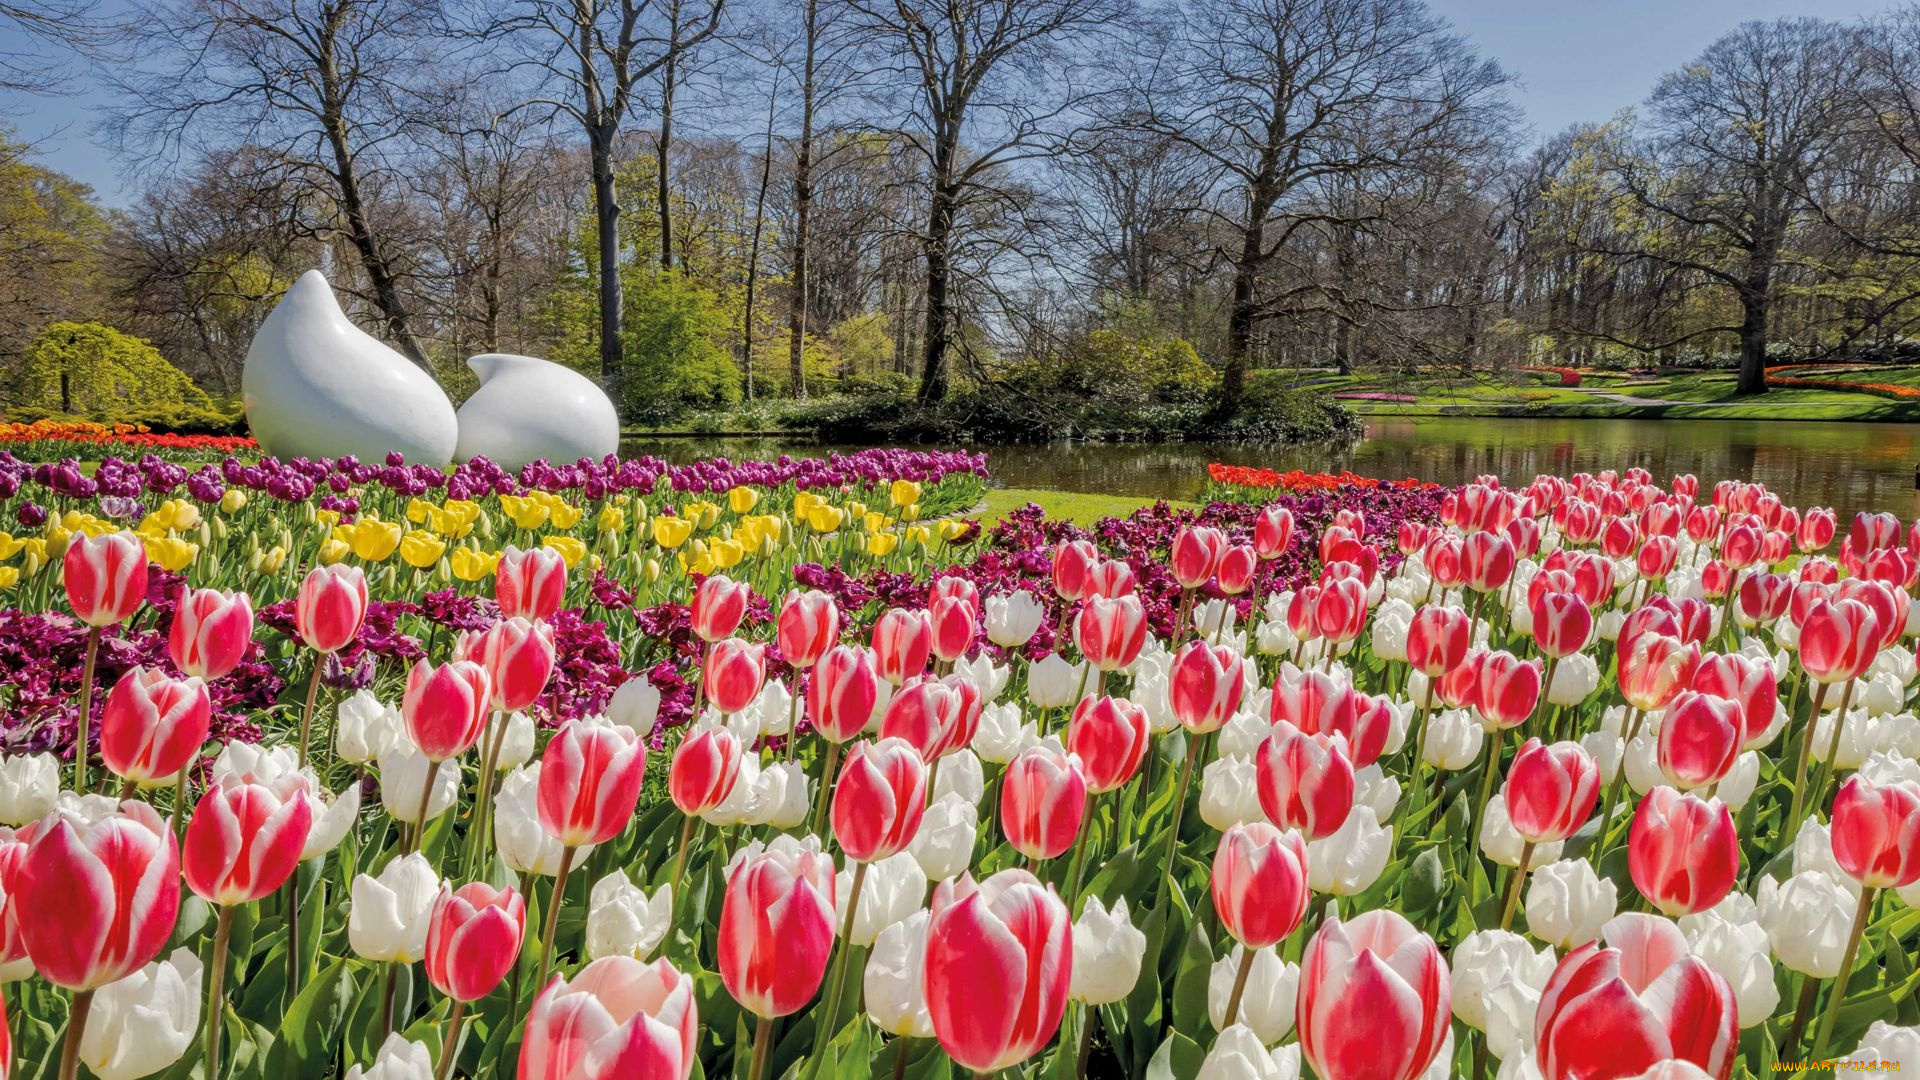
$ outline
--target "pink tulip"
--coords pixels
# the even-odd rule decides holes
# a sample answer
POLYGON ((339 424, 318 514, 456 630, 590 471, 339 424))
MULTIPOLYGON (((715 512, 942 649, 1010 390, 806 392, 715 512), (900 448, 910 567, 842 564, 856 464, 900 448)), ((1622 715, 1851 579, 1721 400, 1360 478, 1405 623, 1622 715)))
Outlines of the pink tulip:
POLYGON ((80 621, 95 628, 121 623, 130 617, 145 600, 148 580, 148 561, 144 546, 137 534, 123 531, 96 537, 79 532, 73 536, 63 556, 63 582, 69 604, 80 621))
POLYGON ((359 568, 343 563, 315 567, 303 580, 296 599, 295 617, 296 631, 304 644, 322 654, 332 654, 352 642, 358 633, 368 605, 368 593, 364 575, 359 568))
POLYGON ((959 675, 941 677, 921 676, 902 687, 889 702, 878 731, 882 738, 899 738, 911 745, 930 763, 968 746, 978 731, 983 705, 978 687, 969 680, 959 675))
POLYGON ((517 1075, 522 1080, 688 1080, 697 1059, 698 1014, 694 982, 663 957, 650 964, 617 954, 592 961, 570 980, 557 976, 533 1002, 522 1037, 517 1075))
POLYGON ((1236 596, 1248 592, 1253 586, 1259 567, 1258 555, 1253 547, 1248 545, 1234 545, 1229 547, 1223 555, 1216 573, 1216 583, 1221 593, 1230 596, 1236 596))
POLYGON ((926 671, 932 650, 932 627, 924 611, 892 608, 881 615, 872 628, 871 643, 876 662, 876 669, 882 678, 896 687, 926 671))
POLYGON ((973 647, 978 633, 979 609, 965 597, 944 597, 935 601, 928 611, 928 621, 931 626, 931 652, 949 664, 964 657, 973 647))
POLYGON ((840 618, 836 603, 830 594, 814 589, 803 591, 795 589, 787 593, 778 617, 776 639, 782 657, 795 668, 804 669, 815 666, 837 640, 840 628, 840 618))
POLYGON ((1752 749, 1755 742, 1764 737, 1775 715, 1779 700, 1777 676, 1770 661, 1738 653, 1705 656, 1695 674, 1692 689, 1736 702, 1740 709, 1743 748, 1752 749))
POLYGON ((1730 773, 1738 759, 1745 736, 1744 721, 1739 704, 1731 700, 1691 690, 1678 694, 1667 707, 1658 738, 1658 760, 1665 775, 1680 789, 1689 790, 1717 783, 1730 773))
POLYGON ((1191 590, 1199 588, 1215 576, 1229 544, 1226 536, 1217 529, 1204 526, 1186 526, 1177 533, 1170 548, 1169 567, 1175 579, 1183 589, 1191 590))
POLYGON ((978 883, 966 874, 940 882, 932 900, 922 986, 933 1027, 943 1050, 964 1068, 987 1074, 1031 1059, 1053 1039, 1065 1011, 1073 954, 1071 917, 1060 897, 1024 870, 1009 869, 978 883))
POLYGON ((498 988, 519 957, 525 933, 526 909, 523 897, 512 887, 496 890, 485 882, 473 881, 454 889, 444 884, 430 912, 424 960, 428 979, 437 990, 456 1001, 472 1003, 498 988))
POLYGON ((1600 790, 1600 775, 1597 763, 1580 744, 1567 741, 1544 746, 1538 738, 1530 738, 1521 746, 1509 770, 1505 788, 1506 807, 1513 827, 1526 840, 1536 844, 1558 842, 1575 833, 1594 811, 1600 790))
POLYGON ((1291 511, 1281 504, 1272 503, 1262 509, 1255 517, 1254 547, 1261 561, 1269 561, 1281 557, 1290 548, 1295 530, 1295 520, 1291 511))
POLYGON ((1176 655, 1169 671, 1169 699, 1174 716, 1191 733, 1202 734, 1222 728, 1239 708, 1245 689, 1245 661, 1233 649, 1223 646, 1210 646, 1198 639, 1187 643, 1176 655))
POLYGON ((1090 793, 1100 794, 1121 788, 1137 774, 1144 760, 1150 742, 1150 726, 1144 709, 1129 699, 1104 696, 1084 698, 1075 708, 1067 731, 1066 750, 1080 759, 1090 793))
POLYGON ((197 758, 210 730, 211 704, 205 684, 199 678, 171 679, 156 669, 136 667, 124 674, 107 696, 100 727, 99 750, 104 763, 116 776, 139 783, 176 776, 197 758))
POLYGON ((977 612, 982 608, 982 600, 978 587, 967 578, 950 573, 937 577, 930 583, 927 605, 930 609, 941 600, 950 599, 962 600, 977 612))
POLYGON ((1321 1080, 1410 1080, 1423 1074, 1438 1054, 1450 1027, 1451 979, 1437 946, 1402 916, 1390 909, 1375 909, 1344 922, 1331 915, 1308 943, 1301 965, 1295 1017, 1303 1056, 1321 1080))
POLYGON ((1355 787, 1354 768, 1345 751, 1344 740, 1336 735, 1308 735, 1283 721, 1275 724, 1272 733, 1260 745, 1255 756, 1255 779, 1259 802, 1268 819, 1281 828, 1300 830, 1307 839, 1321 839, 1333 834, 1344 824, 1353 806, 1355 787))
POLYGON ((1362 581, 1350 576, 1324 582, 1315 606, 1315 621, 1320 635, 1337 644, 1354 641, 1365 627, 1369 613, 1366 586, 1362 581))
POLYGON ((1411 667, 1432 679, 1461 664, 1471 646, 1472 621, 1465 611, 1440 605, 1429 605, 1416 612, 1408 628, 1406 647, 1408 661, 1411 667))
POLYGON ((1475 649, 1460 664, 1433 682, 1432 689, 1435 696, 1451 708, 1477 707, 1480 693, 1480 672, 1489 654, 1485 649, 1475 649))
POLYGON ((168 823, 146 804, 128 800, 114 813, 94 822, 60 811, 21 832, 28 842, 13 869, 1 883, 8 894, 7 910, 35 973, 54 985, 76 991, 92 990, 128 976, 156 957, 172 935, 180 902, 180 855, 168 823))
POLYGON ((1552 658, 1565 658, 1583 650, 1591 638, 1594 624, 1591 610, 1585 600, 1571 591, 1542 593, 1531 602, 1532 629, 1536 644, 1543 654, 1552 658))
POLYGON ((1137 584, 1131 566, 1123 560, 1114 559, 1100 561, 1087 572, 1084 598, 1091 599, 1098 597, 1111 599, 1136 594, 1137 584))
POLYGON ((1234 824, 1221 836, 1212 865, 1210 887, 1214 907, 1224 928, 1247 949, 1261 949, 1278 944, 1298 928, 1305 916, 1310 898, 1306 844, 1298 832, 1263 822, 1234 824))
POLYGON ((1053 553, 1051 575, 1056 594, 1064 601, 1070 602, 1080 599, 1085 593, 1088 573, 1101 561, 1098 550, 1092 542, 1087 540, 1076 540, 1062 543, 1053 553))
POLYGON ((402 712, 409 734, 424 756, 435 762, 460 756, 475 745, 484 730, 492 694, 491 680, 485 667, 471 661, 453 660, 437 668, 424 657, 410 670, 402 701, 402 712))
POLYGON ((1721 1080, 1729 1077, 1738 1047, 1737 1004, 1727 981, 1703 960, 1690 955, 1685 937, 1674 923, 1648 914, 1631 913, 1618 916, 1603 929, 1606 945, 1596 940, 1570 952, 1559 964, 1542 992, 1534 1023, 1537 1065, 1548 1080, 1609 1080, 1637 1076, 1662 1061, 1685 1060, 1721 1080))
POLYGON ((19 905, 13 903, 9 883, 23 861, 28 849, 27 837, 10 828, 0 827, 0 965, 9 965, 28 958, 25 944, 20 931, 19 905))
POLYGON ((1836 519, 1833 510, 1825 508, 1815 508, 1808 511, 1802 519, 1796 537, 1798 549, 1805 553, 1823 550, 1832 543, 1837 529, 1836 519))
POLYGON ((1873 612, 1865 603, 1850 599, 1839 599, 1832 601, 1815 601, 1800 623, 1799 660, 1809 677, 1822 684, 1842 683, 1857 678, 1865 672, 1877 655, 1881 629, 1873 612))
POLYGON ((524 710, 536 703, 545 690, 555 668, 556 652, 553 629, 547 622, 534 622, 518 616, 499 621, 487 629, 463 635, 454 659, 473 661, 486 669, 490 683, 489 708, 508 713, 524 710))
POLYGON ((1879 784, 1857 773, 1843 785, 1833 801, 1831 835, 1835 859, 1847 873, 1868 889, 1902 888, 1920 879, 1920 785, 1910 780, 1879 784))
POLYGON ((182 591, 169 631, 169 652, 175 667, 187 675, 209 680, 217 679, 232 671, 242 660, 251 644, 254 616, 248 594, 187 588, 182 591))
POLYGON ((536 792, 536 807, 541 826, 566 848, 603 843, 617 836, 633 816, 645 775, 646 746, 630 729, 614 724, 575 720, 564 724, 544 748, 536 792))
POLYGON ((495 572, 494 586, 495 598, 504 619, 518 617, 534 620, 549 620, 562 605, 567 584, 567 567, 560 551, 545 547, 523 550, 509 544, 503 551, 495 572))
POLYGON ((1481 662, 1475 704, 1482 717, 1490 724, 1503 729, 1510 729, 1526 722, 1534 713, 1542 692, 1542 670, 1535 661, 1523 661, 1504 650, 1487 653, 1481 662))
POLYGON ((925 760, 912 745, 898 738, 884 738, 877 742, 862 741, 853 745, 834 785, 830 817, 836 838, 849 860, 871 863, 904 851, 918 833, 927 802, 928 768, 925 760))
POLYGON ((1006 766, 1001 782, 1000 817, 1003 830, 1012 846, 1030 859, 1055 859, 1066 852, 1078 835, 1086 809, 1088 787, 1078 759, 1062 751, 1038 744, 1021 752, 1006 766))
POLYGON ((1714 906, 1734 888, 1739 870, 1739 838, 1730 812, 1718 799, 1707 800, 1663 786, 1655 788, 1641 800, 1629 833, 1629 872, 1637 888, 1655 907, 1673 917, 1698 912, 1714 906))
POLYGON ((1079 611, 1074 624, 1075 641, 1088 662, 1102 672, 1114 671, 1132 664, 1144 646, 1147 633, 1147 622, 1144 607, 1137 596, 1091 597, 1079 611))
POLYGON ((1835 597, 1840 600, 1852 600, 1862 604, 1872 611, 1879 634, 1875 649, 1891 648, 1898 642, 1908 622, 1910 600, 1903 587, 1861 576, 1840 581, 1835 586, 1835 597))
POLYGON ((1631 706, 1644 712, 1666 707, 1678 693, 1690 685, 1700 661, 1700 646, 1664 634, 1646 633, 1634 638, 1630 645, 1622 640, 1618 669, 1618 681, 1621 694, 1631 706))
POLYGON ((281 887, 297 868, 312 825, 313 801, 306 797, 305 780, 296 774, 288 774, 272 786, 228 777, 209 789, 197 803, 185 833, 182 860, 185 880, 194 893, 214 905, 229 906, 253 902, 281 887))
POLYGON ((1513 544, 1503 534, 1492 532, 1474 532, 1463 540, 1462 559, 1467 587, 1479 593, 1493 592, 1502 588, 1512 576, 1517 561, 1513 544))
POLYGON ((702 673, 704 693, 708 701, 723 714, 738 713, 751 705, 762 689, 766 674, 764 646, 737 638, 727 638, 712 644, 707 653, 702 673))
POLYGON ((1654 580, 1664 579, 1674 568, 1679 553, 1676 540, 1666 536, 1654 536, 1647 539, 1635 556, 1636 571, 1644 578, 1654 580))
POLYGON ((858 646, 836 645, 826 651, 815 666, 806 691, 808 713, 816 730, 830 742, 843 743, 858 736, 867 726, 877 705, 880 680, 870 652, 858 646))
POLYGON ((835 871, 831 858, 817 850, 769 848, 743 857, 729 872, 718 929, 717 948, 720 973, 727 991, 744 1009, 763 1019, 789 1015, 808 1004, 822 983, 835 938, 835 871))
POLYGON ((689 735, 680 742, 670 762, 667 784, 670 796, 678 809, 685 815, 703 814, 722 804, 732 793, 740 776, 743 749, 738 736, 724 728, 708 728, 689 735))
POLYGON ((690 606, 690 621, 695 634, 710 644, 732 636, 743 619, 753 591, 748 584, 736 582, 723 574, 712 574, 702 579, 695 589, 690 606))

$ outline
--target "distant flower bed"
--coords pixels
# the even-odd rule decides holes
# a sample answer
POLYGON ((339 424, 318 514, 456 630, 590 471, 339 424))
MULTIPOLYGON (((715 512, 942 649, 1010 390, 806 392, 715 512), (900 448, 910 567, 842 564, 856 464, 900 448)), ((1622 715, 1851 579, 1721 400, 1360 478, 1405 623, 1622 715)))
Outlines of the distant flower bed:
POLYGON ((1378 392, 1349 391, 1332 394, 1331 397, 1341 400, 1375 401, 1399 403, 1412 403, 1418 400, 1415 395, 1378 392))
POLYGON ((258 450, 258 443, 249 436, 186 435, 154 432, 144 425, 118 424, 109 425, 88 422, 42 420, 29 423, 0 423, 0 446, 17 447, 28 460, 73 453, 72 444, 86 444, 145 450, 171 450, 230 454, 258 450))
POLYGON ((1810 365, 1796 364, 1768 368, 1766 377, 1769 385, 1781 387, 1840 390, 1868 394, 1900 400, 1920 399, 1920 389, 1899 384, 1822 378, 1814 379, 1783 376, 1774 372, 1798 369, 1810 365))
POLYGON ((1555 366, 1525 366, 1518 369, 1523 371, 1552 374, 1558 377, 1560 385, 1564 387, 1577 387, 1581 385, 1582 379, 1581 373, 1574 368, 1555 366))
POLYGON ((1343 471, 1337 474, 1307 472, 1303 470, 1280 472, 1271 469, 1210 463, 1208 467, 1209 479, 1215 485, 1263 489, 1282 489, 1290 491, 1335 490, 1345 487, 1371 488, 1388 487, 1407 489, 1437 489, 1443 485, 1411 478, 1396 480, 1384 480, 1343 471))

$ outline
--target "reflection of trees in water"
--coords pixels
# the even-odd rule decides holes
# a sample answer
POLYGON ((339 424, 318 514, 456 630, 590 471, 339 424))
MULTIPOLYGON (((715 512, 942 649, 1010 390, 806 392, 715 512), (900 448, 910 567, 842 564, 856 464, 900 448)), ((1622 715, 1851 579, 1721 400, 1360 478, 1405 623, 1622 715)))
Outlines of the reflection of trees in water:
MULTIPOLYGON (((1003 486, 1092 492, 1148 498, 1192 499, 1204 488, 1208 462, 1315 471, 1349 471, 1392 480, 1412 476, 1454 485, 1488 473, 1519 484, 1538 474, 1642 467, 1663 482, 1677 473, 1693 473, 1706 483, 1730 477, 1760 481, 1798 505, 1831 505, 1845 518, 1860 510, 1910 511, 1913 468, 1920 460, 1920 425, 1713 421, 1556 420, 1438 418, 1370 421, 1368 438, 1351 442, 1288 447, 1209 446, 1200 444, 1084 444, 987 448, 991 475, 1003 486)), ((678 463, 712 455, 744 459, 858 450, 773 438, 687 438, 631 441, 622 453, 649 453, 678 463)))

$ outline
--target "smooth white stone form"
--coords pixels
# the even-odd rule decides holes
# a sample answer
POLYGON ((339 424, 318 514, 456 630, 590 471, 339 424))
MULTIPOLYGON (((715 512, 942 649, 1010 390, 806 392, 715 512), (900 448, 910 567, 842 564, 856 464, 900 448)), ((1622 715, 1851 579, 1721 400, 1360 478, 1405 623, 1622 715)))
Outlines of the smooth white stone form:
POLYGON ((506 470, 516 470, 536 459, 568 464, 583 457, 598 458, 617 452, 620 433, 618 413, 610 399, 591 379, 564 365, 528 356, 492 353, 473 356, 467 363, 483 384, 458 410, 459 436, 454 458, 462 462, 482 455, 506 470))
POLYGON ((323 274, 313 269, 300 277, 268 316, 252 339, 243 370, 242 392, 250 427, 266 452, 283 458, 355 456, 377 464, 391 451, 403 452, 409 464, 447 465, 458 442, 458 423, 450 400, 431 377, 405 357, 352 324, 342 312, 323 274))

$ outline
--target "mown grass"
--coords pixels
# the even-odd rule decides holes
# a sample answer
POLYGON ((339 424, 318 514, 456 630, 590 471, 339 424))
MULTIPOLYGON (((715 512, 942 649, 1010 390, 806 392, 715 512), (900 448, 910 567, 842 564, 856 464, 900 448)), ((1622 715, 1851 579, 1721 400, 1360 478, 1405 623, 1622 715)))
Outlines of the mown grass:
MULTIPOLYGON (((1088 525, 1104 517, 1123 517, 1156 501, 1150 498, 1032 489, 991 488, 986 493, 978 514, 982 522, 990 525, 1029 503, 1039 504, 1049 517, 1067 519, 1082 525, 1088 525)), ((1187 508, 1195 504, 1172 501, 1173 506, 1187 508)))

